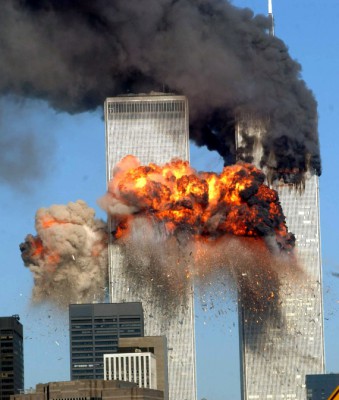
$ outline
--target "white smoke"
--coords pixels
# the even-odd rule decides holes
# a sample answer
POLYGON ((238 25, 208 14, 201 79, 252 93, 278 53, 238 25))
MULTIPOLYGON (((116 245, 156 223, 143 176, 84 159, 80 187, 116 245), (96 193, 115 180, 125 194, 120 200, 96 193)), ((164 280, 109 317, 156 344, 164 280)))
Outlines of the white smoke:
POLYGON ((104 299, 107 282, 107 230, 106 225, 103 221, 96 219, 94 210, 86 205, 85 201, 79 201, 65 205, 54 205, 49 208, 40 208, 36 214, 36 224, 37 236, 28 235, 24 243, 20 246, 25 264, 33 273, 34 283, 32 298, 33 303, 49 301, 61 306, 67 306, 71 303, 96 301, 100 301, 104 299))

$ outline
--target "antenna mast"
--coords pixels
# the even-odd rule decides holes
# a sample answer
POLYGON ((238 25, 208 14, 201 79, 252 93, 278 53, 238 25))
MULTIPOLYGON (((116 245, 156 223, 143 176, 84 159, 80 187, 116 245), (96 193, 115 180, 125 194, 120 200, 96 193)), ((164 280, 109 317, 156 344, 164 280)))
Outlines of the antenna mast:
POLYGON ((268 0, 268 16, 270 21, 269 34, 270 36, 274 36, 275 35, 274 30, 274 20, 273 13, 272 0, 268 0))

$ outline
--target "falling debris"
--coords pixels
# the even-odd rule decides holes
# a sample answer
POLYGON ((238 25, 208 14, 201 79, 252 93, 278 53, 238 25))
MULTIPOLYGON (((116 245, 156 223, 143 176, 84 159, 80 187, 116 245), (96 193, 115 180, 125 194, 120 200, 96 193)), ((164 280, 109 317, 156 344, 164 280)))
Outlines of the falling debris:
POLYGON ((82 302, 97 300, 103 300, 106 292, 100 288, 105 287, 107 280, 107 232, 106 224, 102 221, 94 218, 94 210, 86 205, 82 200, 66 205, 54 205, 47 209, 43 208, 37 211, 35 224, 38 236, 28 235, 25 240, 20 246, 24 263, 31 270, 34 280, 32 299, 33 303, 48 301, 63 307, 67 307, 69 303, 82 302))
MULTIPOLYGON (((274 316, 279 314, 279 300, 280 276, 294 273, 298 268, 293 253, 295 237, 288 231, 277 193, 264 184, 265 177, 261 171, 249 164, 239 164, 224 168, 221 174, 207 173, 197 173, 187 162, 176 160, 161 167, 152 163, 142 167, 134 156, 127 156, 115 167, 113 179, 109 182, 107 194, 99 200, 99 204, 107 211, 111 221, 113 245, 119 246, 124 257, 125 270, 130 286, 137 290, 148 285, 153 291, 152 296, 165 307, 173 309, 189 291, 193 281, 206 286, 211 282, 234 282, 242 294, 241 306, 258 313, 261 320, 272 314, 272 307, 278 309, 274 316)), ((215 307, 212 300, 208 307, 215 307)))
MULTIPOLYGON (((126 156, 116 167, 106 195, 99 199, 99 203, 109 214, 113 246, 118 246, 122 255, 129 288, 136 290, 146 287, 150 288, 152 297, 164 310, 175 310, 191 292, 192 283, 196 283, 204 290, 214 290, 218 284, 223 292, 231 281, 241 293, 241 306, 259 314, 258 318, 264 321, 276 309, 275 315, 279 314, 280 275, 293 274, 298 268, 293 252, 295 236, 288 231, 277 193, 264 184, 265 177, 261 171, 251 165, 241 163, 224 169, 220 174, 208 173, 197 173, 187 162, 176 160, 161 167, 154 164, 142 166, 134 156, 126 156)), ((104 299, 107 286, 107 225, 102 221, 94 218, 94 211, 81 200, 64 206, 58 205, 38 210, 36 217, 37 236, 28 235, 20 247, 25 265, 29 267, 34 276, 33 303, 48 301, 63 307, 73 302, 83 302, 104 299)), ((211 298, 205 309, 214 309, 217 298, 211 298)))

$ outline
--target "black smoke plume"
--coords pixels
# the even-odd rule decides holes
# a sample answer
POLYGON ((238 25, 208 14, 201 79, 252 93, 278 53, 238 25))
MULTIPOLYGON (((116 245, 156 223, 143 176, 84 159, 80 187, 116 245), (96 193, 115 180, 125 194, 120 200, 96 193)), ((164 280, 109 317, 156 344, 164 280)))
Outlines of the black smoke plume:
MULTIPOLYGON (((285 44, 279 39, 268 34, 270 19, 260 15, 255 16, 249 9, 238 9, 225 0, 39 0, 13 0, 3 2, 0 15, 0 93, 23 97, 44 99, 55 109, 73 113, 95 109, 103 104, 104 98, 118 94, 166 90, 187 95, 190 103, 191 137, 197 144, 219 152, 227 164, 234 162, 237 156, 234 143, 234 127, 239 114, 246 113, 269 120, 266 132, 261 139, 263 150, 261 165, 269 168, 274 178, 282 178, 286 181, 299 182, 306 170, 319 175, 321 170, 317 129, 317 104, 311 92, 300 77, 301 67, 289 55, 285 44)), ((248 162, 251 158, 252 144, 244 134, 246 151, 241 154, 248 162)))

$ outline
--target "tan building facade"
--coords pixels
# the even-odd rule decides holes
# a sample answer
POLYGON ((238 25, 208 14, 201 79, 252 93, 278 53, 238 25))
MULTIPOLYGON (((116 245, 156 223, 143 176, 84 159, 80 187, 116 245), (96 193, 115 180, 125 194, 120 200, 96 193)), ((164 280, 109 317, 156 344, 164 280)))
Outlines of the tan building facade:
POLYGON ((38 384, 34 393, 12 395, 10 400, 96 400, 164 400, 163 392, 159 390, 140 388, 134 383, 117 381, 91 380, 77 380, 79 381, 53 382, 45 384, 38 384))
POLYGON ((131 352, 136 350, 134 349, 139 349, 144 352, 150 352, 154 354, 156 362, 157 389, 164 391, 164 399, 167 400, 168 398, 168 371, 167 348, 167 341, 165 336, 144 336, 146 337, 123 338, 119 338, 118 347, 120 352, 131 352))

